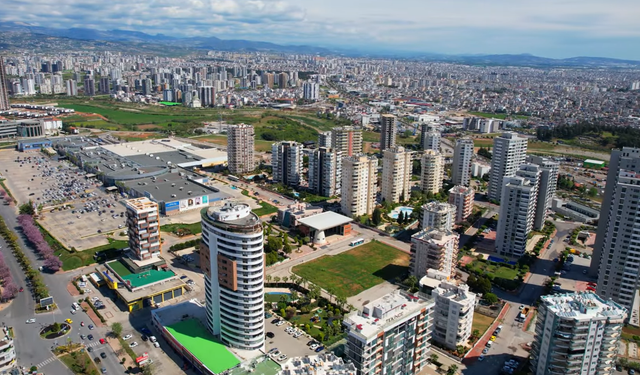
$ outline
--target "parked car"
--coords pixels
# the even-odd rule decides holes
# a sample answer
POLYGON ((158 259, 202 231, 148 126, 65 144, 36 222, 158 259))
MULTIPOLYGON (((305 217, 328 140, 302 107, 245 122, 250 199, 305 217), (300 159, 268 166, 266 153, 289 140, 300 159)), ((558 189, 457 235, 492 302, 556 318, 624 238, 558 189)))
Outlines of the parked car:
POLYGON ((132 348, 133 348, 139 345, 138 343, 134 341, 135 342, 130 343, 130 345, 128 345, 132 348))
POLYGON ((94 336, 91 334, 90 334, 87 336, 88 340, 93 340, 94 336))
POLYGON ((324 346, 320 346, 314 350, 316 351, 314 352, 322 352, 320 351, 324 350, 324 346))
POLYGON ((272 332, 267 332, 266 335, 267 338, 274 338, 275 336, 276 335, 272 332))
POLYGON ((101 358, 105 359, 107 356, 105 352, 101 352, 100 355, 101 358))
POLYGON ((133 336, 130 334, 128 334, 124 336, 123 339, 124 340, 128 340, 132 338, 133 336))
POLYGON ((32 324, 36 322, 36 319, 34 318, 30 318, 32 319, 28 319, 26 322, 26 324, 32 324))

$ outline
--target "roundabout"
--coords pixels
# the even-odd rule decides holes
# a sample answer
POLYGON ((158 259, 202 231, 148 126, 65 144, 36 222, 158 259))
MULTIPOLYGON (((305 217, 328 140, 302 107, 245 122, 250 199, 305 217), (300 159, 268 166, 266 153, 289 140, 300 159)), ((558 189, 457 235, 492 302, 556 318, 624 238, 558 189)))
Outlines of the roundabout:
POLYGON ((50 340, 59 338, 64 336, 68 334, 71 330, 71 326, 67 323, 58 323, 56 322, 45 327, 41 329, 40 334, 40 338, 50 340))

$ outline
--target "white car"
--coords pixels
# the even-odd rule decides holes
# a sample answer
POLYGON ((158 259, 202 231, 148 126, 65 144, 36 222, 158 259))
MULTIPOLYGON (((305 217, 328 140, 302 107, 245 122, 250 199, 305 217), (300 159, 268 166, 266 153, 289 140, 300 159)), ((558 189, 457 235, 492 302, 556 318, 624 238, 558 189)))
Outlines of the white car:
POLYGON ((313 350, 315 350, 319 345, 315 343, 314 343, 310 345, 310 349, 313 350))
POLYGON ((294 338, 298 338, 298 337, 302 336, 302 332, 299 331, 297 332, 293 335, 294 338))
POLYGON ((154 341, 156 342, 153 342, 154 347, 159 348, 160 346, 159 342, 158 341, 154 341))
POLYGON ((130 334, 128 334, 124 336, 123 339, 124 340, 128 340, 132 338, 133 336, 130 334))
POLYGON ((34 318, 30 319, 29 318, 26 322, 26 324, 32 324, 36 322, 36 319, 34 318))
POLYGON ((282 320, 279 321, 279 322, 274 325, 279 326, 280 326, 286 323, 282 320))
POLYGON ((130 348, 133 348, 139 345, 138 343, 134 341, 135 342, 130 343, 130 348))

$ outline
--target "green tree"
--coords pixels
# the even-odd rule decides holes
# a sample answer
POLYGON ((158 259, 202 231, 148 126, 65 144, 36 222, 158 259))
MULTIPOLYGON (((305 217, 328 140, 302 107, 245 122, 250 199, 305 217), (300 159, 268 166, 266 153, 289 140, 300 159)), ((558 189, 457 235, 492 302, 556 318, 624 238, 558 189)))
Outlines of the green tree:
POLYGON ((29 202, 23 204, 19 206, 19 213, 21 214, 34 215, 35 213, 34 206, 33 208, 33 203, 30 199, 29 202))
POLYGON ((276 252, 282 248, 283 244, 281 238, 270 236, 269 236, 267 240, 267 244, 265 246, 265 251, 268 252, 276 252))
POLYGON ((591 187, 588 191, 588 196, 591 197, 596 197, 598 193, 598 192, 597 188, 593 187, 591 187))
POLYGON ((275 276, 274 279, 273 277, 274 283, 279 283, 281 279, 279 276, 275 276))
POLYGON ((376 207, 373 212, 372 217, 372 221, 375 226, 379 225, 382 221, 382 210, 378 207, 376 207))
POLYGON ((307 292, 308 297, 310 300, 319 298, 321 294, 321 289, 320 287, 316 285, 312 285, 309 289, 308 294, 307 292))
POLYGON ((51 326, 51 331, 54 333, 56 333, 60 331, 61 330, 61 326, 60 323, 56 322, 51 326))
POLYGON ((453 364, 448 368, 447 373, 447 375, 455 375, 457 373, 458 367, 457 365, 453 364))
POLYGON ((120 337, 122 333, 123 328, 121 323, 116 322, 111 325, 111 330, 115 337, 120 337))
POLYGON ((429 359, 431 363, 435 364, 438 363, 439 356, 435 354, 431 354, 429 359))
POLYGON ((287 241, 285 241, 283 247, 283 249, 284 253, 289 254, 293 253, 292 252, 292 248, 289 242, 287 241))
POLYGON ((477 339, 479 338, 481 333, 480 332, 478 329, 476 329, 472 332, 471 336, 473 339, 477 339))
POLYGON ((492 293, 486 293, 483 298, 488 304, 492 305, 496 304, 499 300, 499 299, 496 294, 492 293))

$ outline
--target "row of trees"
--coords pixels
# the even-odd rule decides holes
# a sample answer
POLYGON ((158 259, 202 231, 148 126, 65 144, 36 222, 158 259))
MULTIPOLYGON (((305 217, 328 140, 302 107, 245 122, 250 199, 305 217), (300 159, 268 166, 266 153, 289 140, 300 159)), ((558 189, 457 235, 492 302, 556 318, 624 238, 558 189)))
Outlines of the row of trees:
POLYGON ((0 278, 2 281, 3 288, 1 296, 2 300, 6 301, 13 298, 17 295, 19 289, 13 280, 9 268, 5 262, 4 255, 0 252, 0 278))
POLYGON ((46 267, 53 272, 57 272, 62 266, 62 261, 55 255, 53 250, 48 243, 47 243, 38 226, 31 215, 23 214, 18 216, 18 221, 22 228, 23 233, 35 248, 38 254, 45 260, 44 265, 46 267))
POLYGON ((9 196, 5 190, 1 189, 0 190, 0 199, 1 197, 3 201, 10 205, 11 205, 15 204, 15 200, 10 196, 9 196))
POLYGON ((610 133, 618 138, 614 139, 615 148, 630 147, 636 147, 640 146, 640 130, 635 128, 622 126, 608 125, 595 123, 581 122, 582 123, 571 125, 564 125, 551 128, 537 128, 537 139, 544 141, 550 141, 555 138, 566 139, 572 139, 579 136, 586 135, 596 135, 601 137, 600 144, 604 146, 608 145, 612 137, 605 137, 603 133, 610 133))

